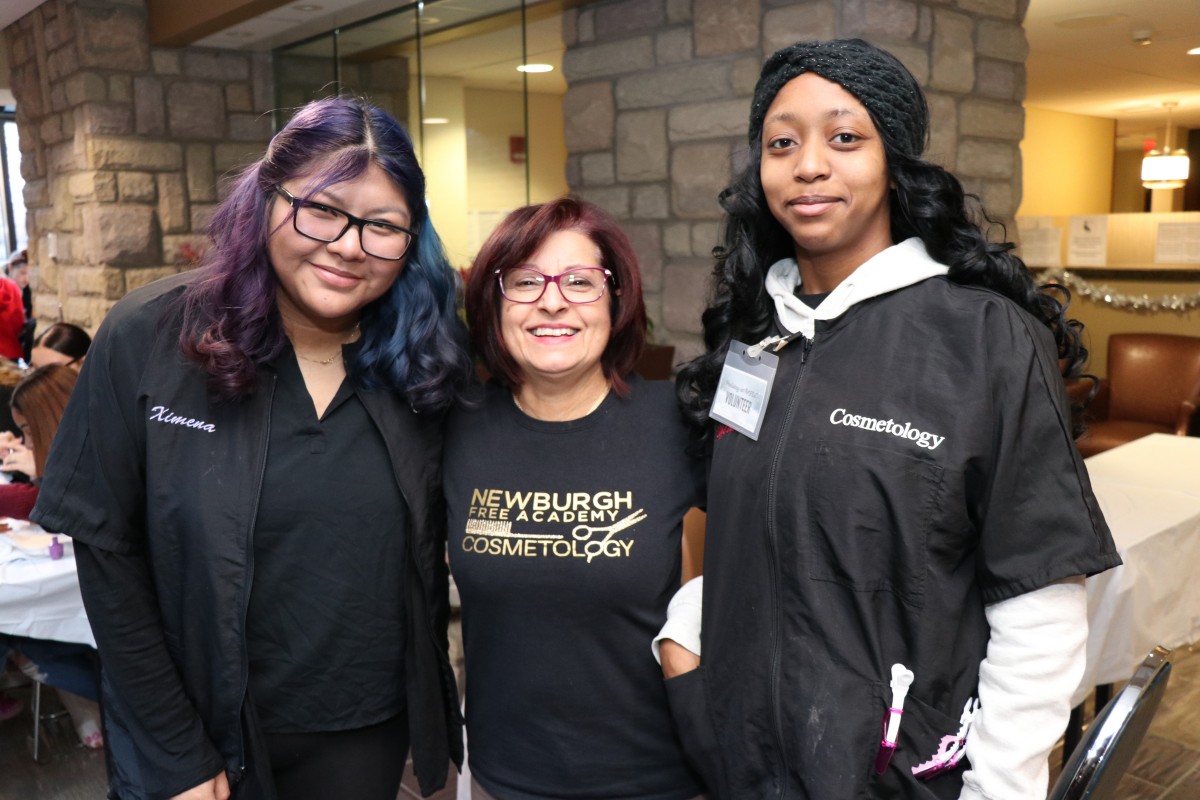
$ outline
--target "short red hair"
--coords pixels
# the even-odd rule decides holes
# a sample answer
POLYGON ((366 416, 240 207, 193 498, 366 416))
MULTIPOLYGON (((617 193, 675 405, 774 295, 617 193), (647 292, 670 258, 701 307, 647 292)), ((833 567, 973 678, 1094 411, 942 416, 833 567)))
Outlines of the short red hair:
POLYGON ((610 336, 601 358, 601 366, 607 379, 618 394, 627 395, 627 378, 640 354, 645 340, 647 320, 637 259, 628 238, 614 218, 594 204, 566 196, 547 203, 523 207, 511 212, 492 233, 476 257, 465 284, 465 309, 472 347, 490 373, 511 387, 519 387, 524 381, 520 368, 504 344, 501 328, 501 305, 504 301, 495 272, 526 263, 551 235, 563 231, 575 231, 588 237, 601 251, 601 265, 612 273, 614 286, 608 291, 612 324, 610 336))

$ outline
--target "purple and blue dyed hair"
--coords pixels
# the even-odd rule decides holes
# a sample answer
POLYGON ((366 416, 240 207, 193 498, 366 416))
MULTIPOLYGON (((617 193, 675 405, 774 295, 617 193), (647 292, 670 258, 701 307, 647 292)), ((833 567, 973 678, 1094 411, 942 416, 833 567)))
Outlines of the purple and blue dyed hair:
POLYGON ((379 166, 403 192, 417 237, 398 278, 384 295, 362 310, 362 346, 346 370, 350 378, 366 388, 387 388, 401 392, 417 411, 444 409, 455 399, 471 369, 462 324, 456 313, 454 275, 425 208, 425 179, 415 157, 411 140, 401 125, 383 110, 351 99, 327 98, 304 105, 272 140, 263 158, 245 170, 215 213, 208 228, 213 244, 200 268, 204 275, 187 289, 180 345, 184 354, 207 371, 211 391, 219 399, 234 399, 254 392, 260 366, 276 357, 287 343, 276 302, 277 280, 268 256, 268 209, 274 186, 300 176, 307 177, 306 194, 361 175, 373 163, 379 166))

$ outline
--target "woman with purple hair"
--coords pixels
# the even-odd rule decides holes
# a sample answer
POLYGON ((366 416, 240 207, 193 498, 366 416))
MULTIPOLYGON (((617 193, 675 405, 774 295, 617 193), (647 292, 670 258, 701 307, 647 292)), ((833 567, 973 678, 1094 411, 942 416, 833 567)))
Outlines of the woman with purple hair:
POLYGON ((101 653, 111 798, 396 798, 408 748, 423 793, 442 787, 450 760, 461 761, 461 717, 446 648, 448 606, 440 464, 443 413, 471 372, 454 303, 454 278, 425 208, 425 181, 405 130, 382 110, 354 101, 328 98, 302 107, 271 142, 265 155, 242 173, 212 219, 211 248, 201 268, 137 289, 117 304, 97 334, 52 450, 34 519, 74 538, 83 596, 101 653))

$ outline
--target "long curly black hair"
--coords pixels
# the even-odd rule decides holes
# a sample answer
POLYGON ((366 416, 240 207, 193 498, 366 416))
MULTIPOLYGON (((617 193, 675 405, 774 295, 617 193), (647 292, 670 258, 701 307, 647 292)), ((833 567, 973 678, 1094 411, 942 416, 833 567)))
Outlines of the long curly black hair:
MULTIPOLYGON (((949 279, 961 284, 988 288, 1012 300, 1047 326, 1053 334, 1065 377, 1077 375, 1088 357, 1080 336, 1082 325, 1065 317, 1069 294, 1064 287, 1055 287, 1061 299, 1038 285, 1024 263, 1015 255, 1013 242, 989 240, 989 233, 1005 237, 1004 226, 986 214, 978 197, 965 191, 960 181, 947 170, 910 153, 903 137, 896 134, 867 102, 866 106, 883 141, 892 188, 889 194, 892 240, 896 243, 915 236, 921 239, 932 259, 949 266, 949 279)), ((710 441, 712 430, 708 416, 730 340, 757 342, 769 334, 775 307, 765 288, 765 275, 772 263, 795 255, 793 240, 769 210, 760 178, 762 99, 757 97, 751 120, 752 137, 746 167, 718 197, 725 214, 721 244, 713 250, 715 262, 709 303, 702 316, 706 352, 679 370, 676 387, 683 414, 702 442, 710 441)), ((777 69, 769 74, 783 50, 766 63, 759 84, 780 83, 777 69)), ((912 76, 896 61, 896 67, 905 72, 918 94, 920 90, 912 76)), ((883 53, 861 41, 853 43, 883 53)))

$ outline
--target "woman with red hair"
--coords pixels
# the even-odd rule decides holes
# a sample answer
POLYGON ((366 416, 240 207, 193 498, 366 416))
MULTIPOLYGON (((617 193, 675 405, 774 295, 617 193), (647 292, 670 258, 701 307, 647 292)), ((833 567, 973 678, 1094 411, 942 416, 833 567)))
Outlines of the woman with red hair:
POLYGON ((466 313, 475 351, 494 378, 478 403, 451 412, 444 453, 451 567, 461 594, 467 676, 467 723, 475 799, 622 797, 631 800, 687 800, 701 794, 702 786, 686 763, 671 721, 664 684, 649 646, 680 583, 682 518, 691 507, 702 505, 703 473, 686 454, 687 438, 669 383, 645 382, 631 372, 645 340, 646 318, 636 257, 618 224, 594 205, 566 198, 514 211, 504 220, 479 253, 466 284, 466 313))

